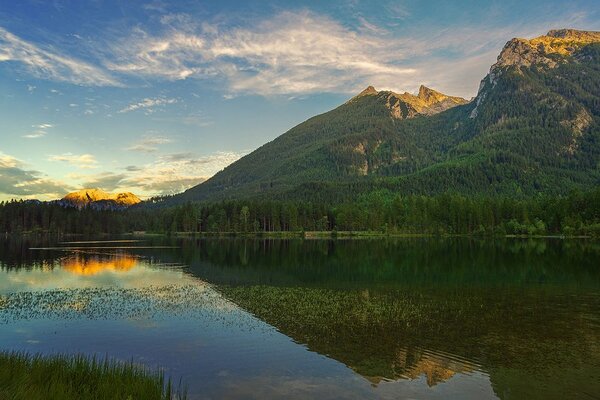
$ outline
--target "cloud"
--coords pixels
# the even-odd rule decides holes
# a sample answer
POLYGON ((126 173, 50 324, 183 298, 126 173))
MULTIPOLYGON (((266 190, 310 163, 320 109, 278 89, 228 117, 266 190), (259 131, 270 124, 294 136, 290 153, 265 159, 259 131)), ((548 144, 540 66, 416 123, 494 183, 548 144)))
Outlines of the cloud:
POLYGON ((218 26, 205 24, 199 27, 179 15, 176 24, 168 18, 162 18, 167 30, 161 35, 152 35, 136 27, 131 37, 117 44, 113 49, 115 62, 106 63, 109 69, 123 73, 143 75, 168 80, 215 77, 224 80, 230 92, 268 95, 275 94, 325 92, 345 92, 355 89, 358 83, 370 81, 376 77, 385 77, 390 80, 415 73, 414 69, 397 64, 400 55, 389 40, 371 32, 352 30, 329 18, 305 11, 301 12, 283 12, 250 27, 225 30, 218 26))
POLYGON ((67 176, 70 180, 77 183, 79 187, 99 188, 108 191, 130 191, 144 197, 179 193, 204 181, 227 166, 240 158, 248 152, 218 152, 204 156, 198 156, 192 153, 175 153, 158 156, 155 161, 144 165, 130 165, 123 168, 122 172, 106 171, 94 174, 88 174, 72 173, 67 176))
POLYGON ((47 159, 50 161, 65 162, 75 166, 81 169, 92 169, 97 168, 98 163, 94 156, 90 154, 85 154, 77 155, 70 153, 65 153, 61 155, 52 155, 47 159))
POLYGON ((154 112, 154 107, 155 107, 167 104, 172 104, 177 103, 177 99, 157 98, 145 98, 139 102, 130 104, 117 112, 121 113, 125 113, 133 111, 140 109, 145 109, 146 113, 150 113, 154 112))
POLYGON ((246 154, 248 152, 218 152, 205 156, 198 156, 192 153, 175 153, 162 156, 152 163, 139 167, 121 182, 121 186, 129 188, 133 191, 137 190, 154 195, 161 195, 179 193, 202 182, 246 154))
MULTIPOLYGON (((166 14, 165 4, 158 2, 147 4, 144 8, 158 24, 148 28, 140 24, 125 32, 114 31, 94 42, 81 42, 88 54, 95 54, 99 62, 94 64, 62 55, 54 47, 33 45, 0 27, 0 61, 13 61, 21 63, 36 76, 86 85, 113 86, 144 80, 171 81, 187 79, 209 80, 223 89, 222 96, 227 99, 247 94, 298 96, 313 93, 356 93, 368 85, 396 91, 414 90, 422 83, 435 83, 437 89, 468 97, 475 94, 476 88, 505 42, 514 36, 531 37, 544 33, 549 27, 568 26, 594 27, 598 25, 588 13, 566 11, 560 15, 542 10, 526 21, 500 25, 493 10, 478 22, 465 24, 442 24, 434 29, 428 24, 404 24, 403 20, 413 17, 403 1, 381 5, 385 18, 368 13, 368 19, 357 10, 352 18, 343 22, 309 11, 285 11, 266 16, 261 20, 250 18, 233 21, 221 16, 210 21, 198 22, 197 18, 184 14, 166 14)), ((120 113, 142 110, 148 115, 158 107, 178 102, 174 99, 159 97, 144 99, 121 108, 120 113)), ((185 123, 201 126, 207 123, 196 117, 189 117, 185 123)), ((349 8, 358 7, 350 2, 349 8)))
POLYGON ((376 19, 367 19, 359 13, 353 26, 310 11, 285 11, 258 21, 252 20, 230 23, 195 23, 193 18, 184 14, 162 15, 163 28, 151 33, 137 26, 128 37, 113 42, 109 52, 112 56, 105 63, 107 68, 119 73, 160 80, 209 79, 225 88, 224 99, 246 94, 273 95, 299 95, 311 93, 356 93, 368 85, 395 91, 415 90, 421 83, 434 83, 438 89, 467 97, 474 95, 480 79, 484 77, 503 45, 514 36, 532 37, 545 33, 550 26, 591 26, 589 14, 577 12, 560 15, 540 13, 526 21, 501 26, 495 21, 493 13, 476 23, 440 26, 433 29, 428 25, 409 25, 399 35, 397 27, 401 20, 411 17, 411 13, 403 3, 396 2, 384 6, 388 24, 376 19))
POLYGON ((39 78, 50 80, 67 82, 80 85, 91 86, 122 86, 119 82, 109 75, 105 70, 83 61, 67 56, 59 54, 52 49, 44 49, 22 39, 0 27, 0 62, 6 62, 11 61, 20 63, 33 75, 39 78))
POLYGON ((45 200, 61 197, 73 188, 62 182, 48 178, 42 172, 27 169, 24 163, 13 157, 0 152, 0 198, 8 199, 12 196, 23 198, 37 198, 45 200))
POLYGON ((164 144, 172 142, 172 140, 166 137, 162 136, 144 136, 143 138, 126 149, 126 150, 147 153, 152 153, 158 151, 158 145, 164 144))
POLYGON ((53 128, 53 124, 43 123, 36 125, 32 125, 33 131, 25 135, 22 136, 25 138, 31 139, 35 138, 39 138, 42 137, 46 135, 48 129, 53 128))
POLYGON ((118 174, 110 172, 105 172, 96 175, 90 176, 86 176, 82 184, 82 187, 89 188, 100 188, 107 191, 112 191, 117 189, 121 184, 127 176, 126 174, 118 174))
POLYGON ((194 112, 186 115, 170 116, 162 116, 152 118, 156 121, 159 121, 173 123, 182 124, 202 128, 213 125, 214 121, 209 117, 205 115, 200 112, 194 112))

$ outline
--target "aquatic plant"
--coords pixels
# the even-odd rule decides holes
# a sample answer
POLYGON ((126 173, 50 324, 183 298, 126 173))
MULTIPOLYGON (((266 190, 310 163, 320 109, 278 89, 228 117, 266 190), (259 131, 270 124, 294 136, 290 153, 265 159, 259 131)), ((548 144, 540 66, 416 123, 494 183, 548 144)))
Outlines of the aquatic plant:
POLYGON ((106 358, 102 360, 94 357, 58 355, 48 357, 15 352, 0 352, 0 399, 27 400, 49 399, 64 400, 101 400, 116 399, 171 400, 188 398, 184 390, 175 390, 170 379, 166 379, 162 371, 153 372, 130 362, 120 362, 106 358))

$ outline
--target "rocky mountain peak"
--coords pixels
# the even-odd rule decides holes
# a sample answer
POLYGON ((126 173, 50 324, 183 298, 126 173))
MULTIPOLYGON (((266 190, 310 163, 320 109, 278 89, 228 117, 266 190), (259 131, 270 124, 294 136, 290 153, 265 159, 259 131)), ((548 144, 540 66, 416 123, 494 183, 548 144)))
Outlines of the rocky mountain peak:
POLYGON ((396 119, 401 119, 412 118, 421 115, 433 115, 459 105, 468 103, 468 101, 459 97, 449 96, 442 93, 421 85, 417 95, 406 92, 402 94, 396 93, 392 91, 378 91, 372 86, 368 87, 360 93, 347 102, 352 103, 357 101, 366 96, 377 96, 390 111, 391 116, 396 119))
POLYGON ((569 62, 576 59, 573 55, 583 47, 592 43, 600 43, 600 32, 592 31, 583 31, 572 29, 560 29, 558 30, 551 30, 545 35, 530 39, 514 38, 507 42, 497 59, 496 63, 491 66, 489 74, 482 81, 475 102, 475 106, 471 113, 471 118, 475 118, 478 114, 479 105, 484 102, 487 95, 487 86, 495 87, 499 78, 507 68, 514 66, 519 67, 530 67, 534 65, 539 67, 554 68, 560 64, 569 62))
POLYGON ((572 40, 593 42, 594 41, 600 41, 600 32, 592 31, 583 31, 572 29, 561 29, 557 30, 550 30, 546 36, 551 37, 563 39, 568 39, 572 40))
POLYGON ((514 38, 507 43, 498 57, 497 63, 492 66, 491 71, 493 72, 508 66, 523 66, 528 67, 534 64, 546 66, 552 68, 556 66, 561 61, 559 56, 568 57, 585 45, 596 42, 600 42, 600 32, 588 31, 581 31, 570 29, 562 29, 558 30, 550 30, 548 34, 531 39, 514 38))
POLYGON ((68 193, 61 201, 68 203, 77 207, 83 207, 87 205, 99 202, 106 202, 113 203, 117 206, 122 207, 128 207, 141 202, 141 200, 135 194, 128 192, 113 194, 109 193, 97 188, 90 189, 84 189, 74 192, 68 193))
POLYGON ((421 84, 417 97, 429 105, 440 102, 450 97, 446 95, 422 85, 421 84))
POLYGON ((368 86, 368 87, 352 98, 347 102, 350 103, 359 99, 366 96, 372 96, 377 95, 380 93, 372 86, 368 86))
POLYGON ((370 95, 377 95, 379 92, 372 86, 368 86, 367 88, 362 91, 359 95, 359 96, 370 95))

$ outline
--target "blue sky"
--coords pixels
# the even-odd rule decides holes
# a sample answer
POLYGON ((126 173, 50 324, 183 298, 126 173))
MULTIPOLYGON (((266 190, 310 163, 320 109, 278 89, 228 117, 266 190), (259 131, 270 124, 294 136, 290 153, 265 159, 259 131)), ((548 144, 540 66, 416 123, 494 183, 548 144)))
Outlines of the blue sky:
POLYGON ((204 180, 225 166, 311 116, 334 108, 368 85, 401 92, 415 92, 421 83, 451 95, 471 98, 506 41, 514 37, 536 37, 556 28, 600 30, 600 4, 596 1, 341 1, 198 1, 0 0, 0 200, 15 198, 53 199, 82 187, 99 187, 108 191, 132 191, 144 197, 179 192, 204 180))

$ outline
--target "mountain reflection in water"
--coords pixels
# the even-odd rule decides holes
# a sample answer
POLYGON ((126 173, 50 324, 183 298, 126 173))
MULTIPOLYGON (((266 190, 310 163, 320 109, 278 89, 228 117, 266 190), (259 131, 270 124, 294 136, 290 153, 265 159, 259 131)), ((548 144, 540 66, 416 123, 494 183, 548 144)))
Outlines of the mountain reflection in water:
POLYGON ((191 398, 387 398, 555 399, 592 397, 600 391, 600 272, 597 266, 600 248, 596 242, 551 240, 412 239, 387 241, 269 240, 149 238, 124 250, 121 243, 89 242, 93 249, 55 248, 53 243, 0 242, 0 311, 4 308, 9 329, 0 332, 0 341, 27 351, 71 351, 71 341, 77 342, 79 351, 115 353, 119 357, 163 367, 190 384, 191 398), (51 334, 58 329, 70 340, 51 334), (23 332, 29 332, 28 342, 23 344, 23 332))
POLYGON ((129 254, 122 253, 103 255, 88 255, 78 252, 61 260, 60 265, 62 268, 74 274, 81 275, 95 275, 105 271, 118 272, 125 272, 129 271, 136 266, 138 262, 136 258, 129 254))

